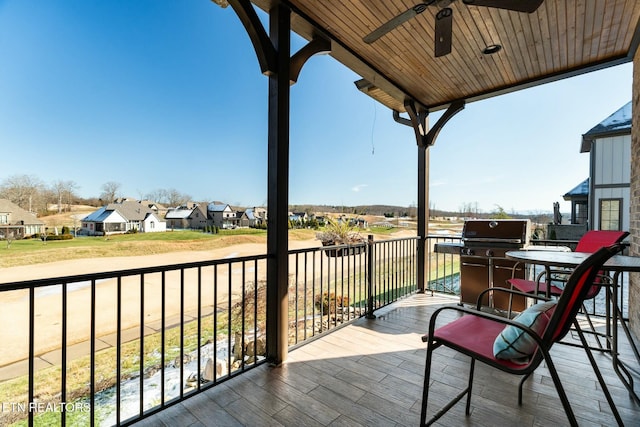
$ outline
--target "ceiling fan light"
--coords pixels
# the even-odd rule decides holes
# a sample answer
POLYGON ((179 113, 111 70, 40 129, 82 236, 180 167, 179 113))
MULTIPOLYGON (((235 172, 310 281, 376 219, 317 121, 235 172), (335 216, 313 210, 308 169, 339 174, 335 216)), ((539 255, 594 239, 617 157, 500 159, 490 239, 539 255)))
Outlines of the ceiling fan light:
POLYGON ((494 54, 498 52, 502 49, 502 46, 499 44, 489 44, 491 45, 487 45, 482 51, 483 54, 488 55, 494 54))

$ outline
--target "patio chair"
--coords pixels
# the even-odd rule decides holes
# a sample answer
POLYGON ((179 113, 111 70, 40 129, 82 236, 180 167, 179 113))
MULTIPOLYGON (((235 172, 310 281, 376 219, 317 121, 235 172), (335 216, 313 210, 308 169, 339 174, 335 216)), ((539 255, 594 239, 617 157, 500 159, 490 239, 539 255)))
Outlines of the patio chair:
MULTIPOLYGON (((566 282, 567 278, 571 271, 567 269, 555 270, 552 269, 543 271, 533 280, 524 279, 513 277, 507 281, 511 288, 529 294, 537 293, 555 297, 557 297, 563 292, 563 287, 556 286, 552 282, 562 285, 566 282)), ((626 231, 594 230, 590 230, 581 237, 576 247, 575 252, 593 253, 601 248, 622 242, 630 233, 626 231)), ((590 300, 596 297, 603 286, 611 285, 611 278, 602 271, 595 278, 592 285, 584 300, 590 300)), ((599 337, 609 338, 606 335, 596 330, 592 320, 583 304, 582 310, 589 325, 589 333, 595 336, 599 348, 603 349, 599 337)), ((510 297, 509 314, 511 314, 511 299, 510 297)), ((606 321, 609 322, 608 315, 606 321)), ((610 294, 606 297, 610 298, 610 294)))
MULTIPOLYGON (((572 325, 576 330, 604 394, 619 425, 622 421, 590 349, 576 319, 577 314, 598 272, 606 261, 624 247, 620 243, 598 250, 579 265, 571 274, 563 292, 557 300, 548 300, 544 297, 536 295, 527 296, 546 302, 533 305, 513 319, 480 311, 480 304, 474 309, 458 306, 446 306, 437 310, 430 319, 428 334, 422 337, 427 346, 420 426, 431 425, 466 395, 466 415, 469 416, 474 370, 476 360, 508 373, 522 376, 518 390, 518 404, 522 405, 523 384, 544 360, 571 425, 578 424, 550 354, 551 346, 565 337, 572 325), (427 412, 433 351, 441 346, 445 346, 471 357, 469 377, 467 387, 427 421, 427 412), (436 328, 440 314, 452 312, 463 314, 459 318, 443 326, 436 328)), ((518 290, 493 287, 492 292, 505 292, 518 295, 526 295, 518 290)))

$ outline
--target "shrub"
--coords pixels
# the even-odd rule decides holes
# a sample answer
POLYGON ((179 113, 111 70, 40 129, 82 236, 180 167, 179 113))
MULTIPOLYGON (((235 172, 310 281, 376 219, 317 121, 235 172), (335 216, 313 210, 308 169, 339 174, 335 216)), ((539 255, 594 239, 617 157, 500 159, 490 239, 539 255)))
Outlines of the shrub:
POLYGON ((339 295, 336 297, 335 293, 324 292, 321 296, 316 294, 315 300, 315 304, 316 308, 322 311, 322 313, 329 313, 334 314, 336 310, 336 307, 347 307, 349 304, 349 299, 347 296, 339 295))
POLYGON ((46 241, 68 240, 72 240, 73 238, 74 237, 70 234, 65 234, 53 235, 51 234, 46 236, 46 241))

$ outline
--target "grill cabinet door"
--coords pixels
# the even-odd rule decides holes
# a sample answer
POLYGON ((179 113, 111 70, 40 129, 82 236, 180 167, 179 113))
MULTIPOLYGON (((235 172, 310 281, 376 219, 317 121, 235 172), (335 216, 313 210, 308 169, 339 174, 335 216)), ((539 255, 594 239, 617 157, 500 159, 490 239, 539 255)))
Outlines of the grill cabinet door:
MULTIPOLYGON (((501 258, 476 257, 470 256, 461 256, 460 279, 460 289, 461 303, 476 306, 478 295, 483 291, 489 288, 492 279, 493 287, 503 287, 510 288, 506 281, 512 277, 513 267, 517 262, 501 258)), ((496 292, 494 293, 487 293, 481 305, 507 311, 509 302, 509 295, 502 292, 496 292)), ((525 297, 516 296, 513 298, 512 307, 512 311, 522 311, 525 307, 525 297)), ((524 268, 518 268, 515 273, 515 277, 524 278, 524 268)))

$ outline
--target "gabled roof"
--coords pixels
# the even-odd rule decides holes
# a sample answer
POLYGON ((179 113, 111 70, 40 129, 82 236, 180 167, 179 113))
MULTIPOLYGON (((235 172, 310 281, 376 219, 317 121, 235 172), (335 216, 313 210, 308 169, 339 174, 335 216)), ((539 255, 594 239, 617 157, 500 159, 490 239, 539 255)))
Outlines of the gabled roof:
POLYGON ((0 199, 0 212, 6 213, 10 214, 9 225, 44 225, 44 222, 40 220, 33 214, 21 208, 7 199, 0 199))
POLYGON ((83 218, 82 221, 89 222, 102 222, 106 217, 109 213, 106 212, 106 206, 104 206, 91 213, 83 218))
POLYGON ((165 219, 184 219, 188 218, 191 214, 193 210, 194 209, 182 207, 177 207, 179 208, 174 208, 169 210, 165 215, 165 219))
POLYGON ((632 119, 632 104, 631 101, 609 116, 604 120, 595 126, 582 136, 581 152, 589 152, 591 148, 591 143, 596 139, 631 133, 632 119))
POLYGON ((222 212, 230 208, 228 204, 221 204, 213 202, 208 204, 207 210, 211 212, 222 212))
POLYGON ((140 203, 136 201, 125 201, 121 203, 114 203, 107 205, 107 210, 113 210, 117 211, 125 218, 129 221, 142 221, 146 218, 147 214, 153 212, 149 207, 140 203))
POLYGON ((115 211, 127 221, 142 221, 146 218, 148 214, 153 212, 150 208, 135 201, 124 201, 121 203, 111 203, 103 207, 83 218, 83 221, 90 222, 101 222, 115 211))
POLYGON ((567 201, 578 198, 584 198, 588 197, 589 191, 589 177, 571 190, 563 195, 564 200, 567 201))
POLYGON ((189 217, 193 218, 195 213, 200 213, 206 220, 207 214, 206 210, 201 206, 202 205, 196 204, 191 210, 189 217))

